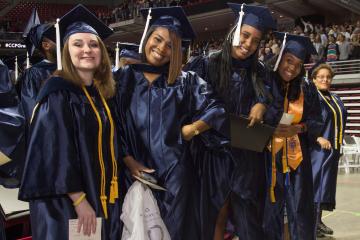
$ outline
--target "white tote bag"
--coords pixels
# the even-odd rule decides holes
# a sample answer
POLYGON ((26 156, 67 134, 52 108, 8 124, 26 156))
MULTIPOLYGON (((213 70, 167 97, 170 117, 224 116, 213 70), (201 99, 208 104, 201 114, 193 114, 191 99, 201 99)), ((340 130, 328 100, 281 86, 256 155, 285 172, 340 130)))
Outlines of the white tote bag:
POLYGON ((129 189, 125 197, 124 203, 122 209, 122 213, 120 218, 124 223, 124 228, 122 234, 122 240, 171 240, 169 233, 161 217, 160 212, 155 199, 150 188, 144 184, 140 183, 139 181, 135 181, 129 189))

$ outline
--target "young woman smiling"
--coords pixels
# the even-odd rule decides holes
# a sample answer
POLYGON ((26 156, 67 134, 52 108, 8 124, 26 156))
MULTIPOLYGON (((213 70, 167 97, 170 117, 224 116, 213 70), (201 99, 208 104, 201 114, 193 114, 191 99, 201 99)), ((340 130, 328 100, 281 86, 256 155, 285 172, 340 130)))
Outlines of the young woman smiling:
POLYGON ((280 54, 266 65, 272 73, 268 76, 274 100, 265 116, 265 120, 272 119, 279 123, 276 129, 271 144, 271 150, 268 154, 268 195, 265 207, 264 227, 266 239, 281 240, 284 236, 284 219, 284 215, 286 210, 291 239, 314 239, 315 223, 313 204, 309 204, 313 198, 313 191, 312 176, 309 146, 319 135, 322 124, 319 114, 320 108, 315 87, 312 83, 304 82, 305 70, 303 65, 309 54, 317 54, 309 38, 282 33, 275 32, 275 36, 279 39, 284 39, 280 54), (289 114, 293 117, 290 126, 279 122, 283 114, 289 114))
POLYGON ((161 215, 169 231, 172 240, 189 239, 201 239, 198 218, 199 191, 196 177, 197 173, 189 152, 190 143, 188 142, 196 136, 200 138, 211 128, 216 132, 220 132, 224 121, 224 109, 213 97, 212 90, 208 84, 193 73, 181 71, 182 61, 181 39, 194 39, 194 32, 181 7, 171 7, 167 8, 155 8, 143 10, 142 14, 152 20, 145 25, 151 27, 145 30, 139 49, 142 54, 142 64, 134 64, 119 70, 116 74, 116 78, 119 85, 117 94, 119 110, 123 118, 125 138, 124 160, 129 170, 130 175, 140 176, 142 172, 151 173, 167 191, 153 191, 160 209, 161 215))
POLYGON ((19 198, 30 202, 30 211, 33 239, 68 239, 69 233, 69 219, 78 219, 78 226, 77 231, 89 236, 97 231, 101 231, 101 239, 118 240, 121 234, 120 215, 121 205, 118 197, 123 195, 119 191, 118 185, 123 186, 117 165, 118 145, 115 122, 118 122, 111 99, 115 93, 115 83, 112 77, 110 61, 104 44, 101 39, 110 36, 113 32, 80 4, 63 17, 58 23, 62 30, 60 31, 64 44, 62 55, 62 61, 58 63, 58 70, 45 84, 38 96, 31 123, 31 133, 22 183, 20 189, 19 198), (102 227, 97 226, 97 217, 102 218, 102 227))
MULTIPOLYGON (((269 30, 275 29, 275 23, 269 10, 264 7, 228 3, 229 7, 233 10, 237 19, 234 26, 228 34, 222 45, 222 50, 214 53, 207 57, 200 57, 189 63, 185 69, 194 71, 209 82, 214 88, 217 94, 225 104, 227 113, 249 118, 251 127, 256 122, 261 122, 268 105, 272 99, 264 86, 265 70, 264 65, 258 61, 258 51, 260 42, 269 30)), ((207 231, 210 235, 207 239, 213 239, 218 240, 223 238, 228 216, 229 214, 235 229, 235 233, 242 239, 263 239, 262 221, 265 196, 265 163, 264 154, 245 149, 229 148, 225 149, 217 146, 217 150, 222 151, 214 161, 204 161, 205 166, 201 167, 208 171, 201 180, 209 183, 216 182, 216 189, 209 184, 208 189, 204 189, 208 194, 201 198, 209 198, 207 212, 213 211, 212 215, 218 216, 215 230, 207 214, 202 218, 210 223, 207 231), (228 157, 228 161, 223 160, 228 157)), ((228 125, 221 142, 222 146, 230 141, 229 131, 230 126, 228 125)), ((198 149, 200 158, 205 149, 198 149)))

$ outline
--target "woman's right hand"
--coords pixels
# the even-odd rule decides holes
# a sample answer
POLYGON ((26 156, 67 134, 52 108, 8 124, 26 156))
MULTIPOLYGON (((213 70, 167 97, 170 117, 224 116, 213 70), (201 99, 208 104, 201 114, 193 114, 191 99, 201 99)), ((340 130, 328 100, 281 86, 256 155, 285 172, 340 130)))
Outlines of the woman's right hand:
POLYGON ((85 198, 79 205, 75 206, 75 210, 77 214, 78 218, 78 226, 77 230, 79 234, 81 231, 81 227, 83 230, 83 234, 86 236, 90 236, 91 234, 95 234, 96 230, 96 225, 97 221, 96 218, 96 214, 95 212, 89 203, 85 198))
POLYGON ((141 172, 152 173, 156 171, 153 169, 148 168, 144 166, 139 162, 135 160, 132 156, 126 156, 124 159, 124 161, 126 165, 130 171, 133 176, 141 177, 140 171, 141 172))
POLYGON ((331 149, 331 145, 330 141, 329 141, 326 139, 322 137, 318 137, 317 139, 317 143, 320 145, 322 149, 326 149, 329 150, 331 149))

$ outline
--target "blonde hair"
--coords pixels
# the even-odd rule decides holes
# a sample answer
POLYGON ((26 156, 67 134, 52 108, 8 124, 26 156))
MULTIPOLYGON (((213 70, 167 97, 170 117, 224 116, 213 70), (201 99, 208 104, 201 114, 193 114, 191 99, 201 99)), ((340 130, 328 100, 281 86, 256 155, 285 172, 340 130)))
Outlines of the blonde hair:
POLYGON ((331 76, 331 78, 333 78, 335 74, 334 70, 333 69, 329 64, 323 63, 321 64, 315 68, 312 72, 311 77, 314 80, 315 79, 318 73, 321 69, 327 69, 329 72, 331 76))
MULTIPOLYGON (((101 55, 101 60, 99 65, 95 71, 94 76, 94 85, 101 93, 107 100, 115 95, 115 82, 112 75, 111 68, 111 64, 110 59, 105 46, 102 40, 96 35, 99 44, 101 55)), ((73 63, 72 62, 71 57, 69 51, 69 41, 67 40, 64 45, 62 52, 62 63, 63 69, 54 73, 54 75, 57 75, 79 86, 84 85, 73 63)))
MULTIPOLYGON (((180 74, 182 67, 182 58, 181 41, 181 37, 179 36, 174 32, 168 29, 169 33, 171 42, 171 53, 170 60, 168 77, 167 82, 170 85, 174 83, 180 74)), ((142 48, 143 55, 141 60, 146 61, 145 51, 145 47, 147 43, 147 42, 152 34, 158 27, 159 26, 152 26, 148 31, 146 35, 144 43, 142 48)))

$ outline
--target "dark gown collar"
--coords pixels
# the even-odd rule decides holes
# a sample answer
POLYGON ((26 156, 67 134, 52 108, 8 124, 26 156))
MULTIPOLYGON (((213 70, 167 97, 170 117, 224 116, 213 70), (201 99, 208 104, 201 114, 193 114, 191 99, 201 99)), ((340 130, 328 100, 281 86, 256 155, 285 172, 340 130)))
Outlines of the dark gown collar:
POLYGON ((250 69, 251 66, 253 61, 253 57, 248 57, 247 59, 243 60, 239 60, 232 57, 231 59, 232 63, 232 67, 235 68, 240 69, 244 68, 246 69, 250 69))
POLYGON ((156 73, 161 74, 170 72, 169 71, 169 64, 168 64, 158 67, 147 64, 141 63, 139 64, 131 64, 132 68, 138 71, 152 73, 156 73))
POLYGON ((168 74, 169 67, 169 63, 163 66, 157 67, 151 65, 145 64, 132 64, 131 66, 133 70, 137 72, 143 76, 139 80, 148 87, 150 84, 148 81, 143 74, 145 72, 159 74, 161 75, 155 80, 151 83, 151 86, 162 88, 167 86, 166 82, 168 74))
POLYGON ((331 96, 330 91, 326 90, 318 90, 325 96, 330 97, 331 96))

